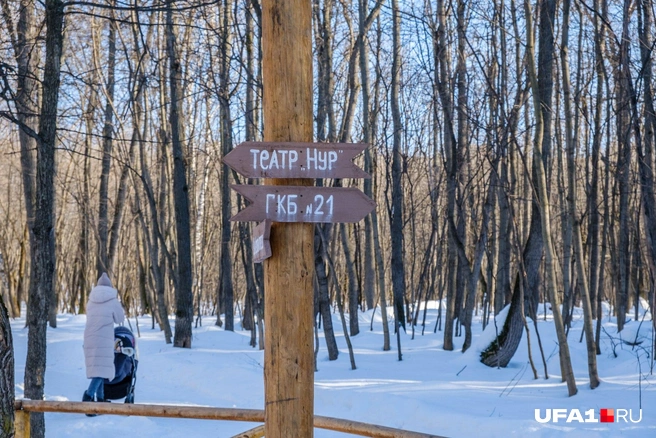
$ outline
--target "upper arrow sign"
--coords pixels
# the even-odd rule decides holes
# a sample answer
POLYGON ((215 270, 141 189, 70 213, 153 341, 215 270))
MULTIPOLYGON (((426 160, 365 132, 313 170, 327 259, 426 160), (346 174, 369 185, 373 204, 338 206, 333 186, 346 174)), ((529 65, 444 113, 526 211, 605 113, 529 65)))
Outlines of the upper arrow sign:
POLYGON ((231 187, 252 203, 229 220, 234 221, 263 221, 267 219, 276 222, 350 223, 359 221, 375 208, 375 203, 357 188, 294 186, 264 185, 232 185, 231 187))
POLYGON ((367 148, 367 143, 312 143, 290 142, 242 142, 223 158, 224 163, 242 175, 248 178, 369 178, 371 176, 355 165, 352 161, 354 157, 367 148))

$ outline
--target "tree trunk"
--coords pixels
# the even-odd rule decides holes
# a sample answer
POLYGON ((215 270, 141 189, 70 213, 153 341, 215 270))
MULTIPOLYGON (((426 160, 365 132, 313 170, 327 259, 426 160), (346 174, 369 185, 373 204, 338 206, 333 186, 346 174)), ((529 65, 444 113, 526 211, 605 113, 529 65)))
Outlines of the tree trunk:
MULTIPOLYGON (((475 298, 481 273, 481 267, 485 250, 487 244, 489 223, 491 212, 494 207, 494 192, 498 183, 494 175, 497 172, 493 171, 493 175, 488 187, 485 203, 483 207, 483 216, 479 235, 473 255, 472 264, 467 266, 469 273, 468 286, 463 324, 465 328, 465 338, 462 349, 463 354, 470 346, 472 339, 472 314, 474 310, 475 298)), ((492 161, 491 165, 495 170, 497 167, 498 159, 492 161)), ((460 251, 464 253, 464 246, 460 251)))
POLYGON ((393 28, 393 51, 391 95, 391 102, 393 123, 392 190, 392 210, 390 214, 391 252, 391 263, 395 316, 395 329, 397 336, 398 360, 402 359, 400 339, 400 327, 405 331, 405 319, 404 302, 406 282, 404 265, 403 206, 403 188, 402 184, 404 160, 401 149, 402 133, 404 129, 401 118, 399 89, 401 78, 401 52, 400 29, 401 25, 400 12, 398 6, 398 0, 392 0, 393 28))
MULTIPOLYGON (((359 26, 359 30, 360 38, 358 39, 360 68, 360 75, 362 102, 363 136, 363 141, 368 145, 372 144, 370 104, 369 77, 369 54, 367 44, 367 36, 365 30, 365 21, 367 14, 368 2, 365 0, 358 0, 359 26)), ((375 284, 374 259, 372 235, 372 222, 371 218, 368 214, 364 220, 364 284, 363 293, 367 310, 374 308, 375 296, 375 284)), ((364 151, 364 171, 371 174, 372 170, 372 163, 370 147, 364 151)), ((373 199, 373 192, 372 179, 365 179, 363 185, 363 191, 366 196, 373 199)))
MULTIPOLYGON (((599 167, 602 132, 601 120, 603 108, 603 98, 604 72, 602 46, 602 31, 597 14, 593 18, 594 24, 596 92, 593 118, 594 122, 592 147, 590 184, 590 192, 588 197, 589 221, 588 228, 589 264, 590 268, 589 273, 590 299, 593 318, 597 318, 597 297, 599 285, 599 230, 600 224, 599 195, 599 167)), ((594 0, 594 7, 595 11, 599 10, 598 0, 594 0)))
POLYGON ((652 267, 656 266, 656 195, 654 191, 653 154, 656 125, 656 115, 654 107, 653 87, 652 40, 651 28, 653 0, 642 0, 639 10, 639 27, 642 64, 642 75, 644 90, 644 115, 638 118, 636 96, 632 99, 634 107, 635 133, 636 137, 640 136, 639 120, 644 120, 644 141, 638 141, 638 159, 641 183, 641 196, 646 228, 648 251, 652 267))
MULTIPOLYGON (((567 382, 569 396, 575 395, 577 391, 566 337, 556 288, 555 261, 550 227, 551 221, 550 206, 548 200, 546 173, 544 167, 543 145, 542 141, 545 134, 543 127, 544 120, 541 109, 540 93, 538 87, 538 76, 535 69, 533 46, 532 13, 529 0, 525 0, 524 4, 527 22, 527 59, 529 78, 532 90, 536 126, 535 133, 533 164, 534 171, 537 177, 537 192, 539 203, 541 219, 542 237, 544 243, 546 287, 548 296, 551 302, 552 311, 559 345, 560 363, 563 380, 567 382)), ((541 49, 545 47, 542 43, 541 49)), ((550 71, 550 75, 554 73, 550 71)))
MULTIPOLYGON (((97 260, 96 279, 104 272, 112 273, 109 268, 108 251, 109 213, 108 203, 109 197, 109 181, 113 149, 114 121, 114 101, 116 54, 116 36, 117 26, 115 20, 111 19, 108 22, 107 45, 107 81, 105 85, 105 92, 106 100, 104 112, 102 163, 99 194, 99 199, 97 260)), ((99 69, 101 62, 96 62, 99 69)))
MULTIPOLYGON (((152 182, 146 161, 145 143, 141 140, 140 147, 141 178, 148 203, 148 209, 150 213, 150 227, 146 225, 144 215, 140 213, 140 219, 148 246, 148 253, 150 257, 150 268, 154 283, 157 318, 160 328, 164 333, 166 344, 171 343, 172 332, 170 327, 165 299, 165 282, 164 265, 160 262, 161 255, 167 251, 164 240, 161 234, 161 227, 155 198, 152 182)), ((160 135, 161 146, 160 151, 160 159, 161 173, 160 190, 164 192, 166 186, 164 182, 163 170, 166 164, 165 153, 167 142, 165 135, 160 135)), ((139 200, 139 194, 137 190, 135 196, 137 205, 141 204, 139 200)), ((160 198, 165 197, 160 193, 160 198)))
MULTIPOLYGON (((83 198, 80 204, 80 213, 83 218, 80 231, 80 235, 78 243, 78 264, 78 277, 77 290, 79 294, 78 309, 78 313, 85 314, 86 310, 87 292, 90 288, 91 282, 88 277, 89 267, 89 221, 85 219, 89 217, 90 195, 90 165, 89 161, 91 146, 90 134, 85 137, 85 151, 83 175, 83 198)), ((89 127, 90 123, 86 125, 89 127)))
MULTIPOLYGON (((447 196, 446 214, 449 219, 455 221, 456 213, 455 208, 457 185, 457 171, 455 135, 453 129, 453 106, 450 93, 448 89, 448 79, 447 75, 448 65, 448 51, 446 43, 446 15, 444 1, 438 0, 437 5, 438 22, 436 31, 434 32, 433 45, 436 69, 434 73, 444 118, 444 130, 443 147, 446 152, 447 196)), ((453 232, 452 227, 449 228, 447 275, 448 275, 443 349, 449 351, 453 350, 453 328, 456 309, 455 304, 456 272, 458 268, 458 255, 456 245, 456 236, 453 232)))
MULTIPOLYGON (((234 331, 234 316, 233 312, 234 300, 232 265, 232 260, 230 248, 231 238, 231 226, 230 219, 232 206, 230 193, 228 168, 224 164, 221 176, 221 244, 220 279, 221 279, 219 296, 225 312, 225 330, 234 331)), ((224 156, 232 150, 232 126, 229 91, 231 46, 230 35, 230 21, 232 5, 232 0, 224 0, 222 11, 222 35, 220 48, 221 54, 219 78, 220 76, 219 93, 221 128, 221 136, 222 152, 224 156)))
MULTIPOLYGON (((595 103, 593 151, 593 178, 594 174, 594 169, 598 167, 603 132, 602 123, 603 103, 604 99, 603 92, 606 76, 606 72, 604 64, 604 43, 605 27, 600 21, 599 14, 595 14, 593 19, 594 27, 595 57, 595 66, 597 85, 597 95, 595 103)), ((596 306, 595 313, 597 320, 595 332, 595 340, 597 347, 597 354, 601 354, 600 345, 602 312, 601 305, 604 293, 604 280, 609 222, 609 196, 603 196, 603 205, 604 211, 601 238, 601 254, 599 258, 599 268, 595 280, 590 282, 591 286, 596 283, 596 288, 593 292, 596 296, 596 306)), ((607 142, 607 147, 604 177, 604 193, 610 194, 610 171, 609 150, 610 146, 607 142)), ((599 208, 591 210, 591 226, 589 239, 592 245, 596 243, 594 232, 595 219, 600 219, 599 208)), ((593 260, 595 250, 594 245, 590 252, 591 274, 594 269, 593 260)), ((599 0, 594 0, 593 6, 596 11, 600 10, 599 0)), ((601 13, 601 18, 606 20, 606 8, 601 13)), ((590 197, 594 195, 595 191, 593 186, 590 197)), ((607 102, 607 107, 611 104, 607 102)))
POLYGON ((136 144, 138 141, 138 131, 134 131, 132 134, 127 158, 125 163, 122 167, 119 179, 118 191, 116 199, 114 203, 115 207, 111 226, 109 232, 108 263, 108 270, 114 273, 114 267, 117 254, 117 249, 121 230, 121 226, 128 194, 128 189, 127 185, 129 173, 132 168, 136 144))
MULTIPOLYGON (((315 44, 317 48, 317 100, 316 135, 319 142, 335 140, 336 128, 333 106, 334 85, 332 48, 333 44, 333 37, 331 24, 334 5, 333 1, 325 1, 322 6, 318 0, 313 2, 313 10, 315 26, 315 44)), ((323 234, 326 242, 331 241, 333 224, 315 225, 314 234, 314 256, 316 285, 315 290, 318 309, 321 317, 329 360, 337 360, 339 353, 333 328, 327 262, 325 256, 329 251, 324 246, 323 234)), ((318 181, 316 185, 322 185, 323 181, 318 181)))
MULTIPOLYGON (((256 90, 257 85, 255 71, 255 62, 257 58, 253 40, 256 36, 251 13, 253 8, 253 4, 249 2, 246 20, 246 40, 247 62, 246 85, 246 126, 245 128, 247 141, 255 141, 258 124, 258 120, 256 90)), ((255 292, 255 296, 252 298, 254 307, 253 314, 257 316, 257 329, 259 340, 258 349, 264 349, 263 322, 264 318, 263 311, 263 302, 264 298, 263 283, 263 267, 260 262, 253 267, 253 274, 256 287, 255 292)), ((252 258, 248 261, 252 263, 252 258)))
POLYGON ((507 155, 501 158, 500 171, 500 180, 498 197, 499 211, 499 231, 497 264, 496 289, 494 304, 494 314, 496 315, 501 311, 504 306, 510 302, 511 290, 511 248, 510 241, 511 223, 510 204, 507 191, 509 190, 507 155))
MULTIPOLYGON (((35 10, 34 2, 30 0, 20 0, 19 19, 12 39, 17 68, 17 89, 15 99, 19 128, 20 156, 23 191, 29 240, 29 251, 30 261, 28 270, 30 277, 26 280, 28 287, 28 295, 32 295, 31 289, 35 287, 34 268, 36 245, 33 232, 36 199, 35 188, 35 163, 34 152, 37 148, 37 140, 32 133, 37 130, 39 107, 37 100, 39 86, 37 69, 38 59, 38 51, 34 48, 35 32, 34 20, 35 10)), ((4 14, 9 16, 8 3, 3 0, 2 5, 4 14)), ((18 301, 18 313, 20 313, 20 298, 18 301)))
POLYGON ((166 44, 169 61, 170 105, 171 140, 174 162, 173 186, 175 210, 177 246, 176 316, 174 343, 174 347, 191 348, 192 340, 193 305, 191 251, 191 231, 190 224, 188 190, 186 174, 186 160, 182 142, 184 138, 184 125, 181 106, 182 106, 181 84, 182 74, 175 34, 173 18, 173 0, 166 0, 166 44))
POLYGON ((596 348, 592 323, 593 316, 591 308, 590 299, 583 257, 584 257, 580 228, 580 219, 577 214, 576 196, 577 192, 576 167, 576 159, 575 155, 576 147, 572 124, 573 116, 570 99, 571 100, 569 71, 568 48, 570 0, 564 0, 563 27, 561 50, 561 61, 565 123, 565 134, 567 154, 569 225, 572 231, 573 247, 576 269, 577 286, 580 291, 584 317, 584 330, 585 334, 588 360, 588 370, 591 390, 595 388, 601 384, 597 373, 596 348))
POLYGON ((333 327, 328 286, 328 276, 326 270, 326 264, 323 256, 327 251, 323 248, 324 242, 330 240, 332 226, 328 225, 323 231, 320 225, 316 225, 314 238, 315 258, 315 267, 317 284, 318 308, 322 319, 324 334, 329 360, 337 360, 339 353, 333 327), (323 239, 319 233, 325 233, 323 239))
MULTIPOLYGON (((198 327, 199 321, 202 323, 202 317, 201 304, 203 297, 205 270, 205 265, 202 261, 206 246, 205 228, 206 224, 206 208, 207 190, 209 179, 211 154, 207 153, 204 161, 200 186, 196 200, 196 220, 194 226, 194 237, 193 242, 194 260, 193 283, 193 294, 195 298, 197 313, 195 327, 198 327)), ((208 112, 206 122, 209 126, 209 120, 210 116, 208 112)), ((197 176, 196 168, 191 172, 197 176)), ((209 108, 209 102, 206 102, 206 108, 209 108)))
POLYGON ((356 336, 359 332, 359 291, 354 264, 353 260, 352 260, 348 237, 345 224, 340 224, 340 231, 348 278, 348 287, 347 291, 349 311, 349 324, 350 336, 356 336))
MULTIPOLYGON (((36 204, 34 226, 33 230, 36 244, 35 252, 32 262, 35 286, 30 288, 30 294, 27 318, 28 334, 28 350, 25 369, 25 397, 34 400, 41 400, 44 395, 46 360, 46 330, 49 300, 53 293, 55 266, 55 242, 54 227, 55 205, 55 156, 58 98, 60 82, 60 70, 63 39, 64 4, 58 0, 46 0, 46 53, 41 110, 37 148, 36 204)), ((45 437, 45 423, 43 414, 32 414, 31 425, 31 437, 40 438, 45 437)))
POLYGON ((514 355, 520 343, 524 329, 523 318, 522 294, 520 288, 519 281, 524 281, 522 277, 518 276, 514 287, 509 309, 504 323, 499 330, 495 317, 494 323, 498 334, 494 341, 481 353, 481 362, 490 367, 506 367, 514 355))
POLYGON ((4 437, 12 437, 14 433, 14 394, 15 390, 14 379, 14 359, 12 334, 7 309, 1 294, 0 296, 0 366, 3 371, 0 375, 0 414, 0 435, 4 437))
MULTIPOLYGON (((385 274, 385 266, 381 244, 379 222, 375 208, 370 214, 374 248, 375 268, 377 275, 377 286, 379 293, 383 334, 383 351, 390 351, 390 346, 389 324, 387 313, 387 292, 385 274)), ((373 89, 372 116, 370 119, 372 133, 377 131, 378 118, 377 113, 380 107, 380 99, 382 84, 382 74, 376 74, 373 89)), ((382 53, 382 47, 383 29, 381 23, 380 17, 377 18, 375 53, 375 58, 380 64, 382 53)), ((377 161, 375 154, 372 157, 372 190, 374 194, 377 193, 378 181, 377 161)))
MULTIPOLYGON (((543 131, 541 134, 542 162, 543 169, 547 168, 550 161, 552 134, 551 135, 552 121, 553 68, 554 52, 554 29, 556 6, 556 0, 540 0, 539 47, 538 59, 537 84, 535 91, 539 100, 539 105, 535 108, 541 112, 543 131)), ((530 224, 528 240, 524 252, 524 259, 526 264, 527 282, 527 288, 525 292, 525 307, 530 315, 535 315, 540 298, 540 287, 544 282, 540 276, 544 244, 542 218, 539 205, 541 201, 533 197, 530 218, 530 224)), ((534 163, 531 177, 533 186, 537 187, 537 173, 534 163)), ((547 172, 545 182, 548 196, 550 176, 547 172)))
POLYGON ((630 228, 631 224, 629 202, 632 188, 630 172, 631 164, 631 133, 630 110, 631 105, 630 98, 630 71, 629 46, 631 38, 629 32, 631 2, 625 0, 623 11, 623 30, 619 48, 619 63, 616 70, 617 92, 617 140, 618 144, 617 167, 617 177, 619 185, 619 210, 618 251, 619 286, 616 296, 617 331, 621 332, 623 328, 627 311, 627 307, 630 285, 630 228))
MULTIPOLYGON (((455 76, 457 97, 456 115, 457 125, 456 159, 457 185, 457 195, 456 208, 458 218, 457 223, 457 237, 468 249, 469 239, 468 232, 472 221, 466 212, 473 211, 473 196, 467 187, 470 183, 470 155, 468 126, 467 89, 466 35, 465 4, 464 0, 458 0, 456 11, 457 55, 455 76)), ((459 251, 456 285, 455 313, 458 319, 457 331, 456 335, 460 337, 462 327, 467 325, 468 317, 464 314, 469 311, 466 306, 467 296, 471 290, 469 283, 471 267, 466 252, 459 251)), ((473 302, 469 303, 473 306, 473 302)))

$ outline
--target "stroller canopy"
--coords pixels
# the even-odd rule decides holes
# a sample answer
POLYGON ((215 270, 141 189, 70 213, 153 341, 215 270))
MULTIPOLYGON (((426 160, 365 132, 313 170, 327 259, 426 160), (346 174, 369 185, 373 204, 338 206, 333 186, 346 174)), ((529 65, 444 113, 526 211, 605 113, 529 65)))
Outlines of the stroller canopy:
POLYGON ((115 371, 115 378, 108 384, 117 384, 132 375, 136 360, 136 340, 132 332, 127 327, 119 326, 114 329, 115 338, 114 351, 115 355, 114 359, 115 371))
MULTIPOLYGON (((120 347, 136 349, 136 340, 133 334, 127 327, 122 326, 118 326, 114 329, 115 341, 115 348, 120 347)), ((121 350, 115 352, 119 353, 121 350)))

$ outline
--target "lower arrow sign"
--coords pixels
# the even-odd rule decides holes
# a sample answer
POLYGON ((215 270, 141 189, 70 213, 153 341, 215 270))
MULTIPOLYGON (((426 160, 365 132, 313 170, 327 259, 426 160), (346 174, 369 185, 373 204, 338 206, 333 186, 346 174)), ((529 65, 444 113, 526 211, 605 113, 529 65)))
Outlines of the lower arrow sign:
POLYGON ((376 207, 376 203, 356 188, 285 186, 263 185, 231 185, 233 189, 252 203, 229 220, 234 221, 263 221, 267 219, 277 222, 347 223, 359 222, 376 207))
POLYGON ((252 247, 253 251, 253 263, 261 263, 267 258, 271 257, 272 253, 270 242, 271 220, 265 220, 253 229, 253 243, 252 247))

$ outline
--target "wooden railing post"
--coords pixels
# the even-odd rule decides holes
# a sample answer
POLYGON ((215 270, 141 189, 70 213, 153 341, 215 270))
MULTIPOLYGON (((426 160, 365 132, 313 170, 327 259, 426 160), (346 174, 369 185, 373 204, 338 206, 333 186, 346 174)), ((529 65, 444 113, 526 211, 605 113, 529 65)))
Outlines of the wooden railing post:
POLYGON ((30 438, 30 412, 21 409, 15 411, 15 420, 14 424, 15 432, 15 438, 30 438))

